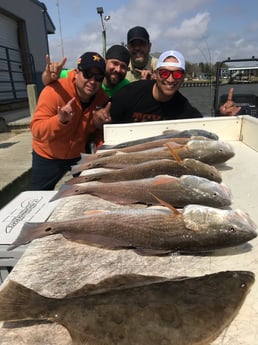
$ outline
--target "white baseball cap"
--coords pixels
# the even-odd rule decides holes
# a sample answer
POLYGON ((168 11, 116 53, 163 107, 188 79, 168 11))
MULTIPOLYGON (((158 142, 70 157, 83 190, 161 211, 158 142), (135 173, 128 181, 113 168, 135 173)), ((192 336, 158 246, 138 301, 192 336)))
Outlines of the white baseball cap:
POLYGON ((158 69, 162 67, 177 67, 182 69, 185 70, 185 60, 182 54, 179 52, 175 50, 170 50, 162 53, 159 58, 157 64, 156 69, 158 69), (170 62, 172 61, 163 62, 169 57, 174 57, 176 58, 178 62, 170 62))

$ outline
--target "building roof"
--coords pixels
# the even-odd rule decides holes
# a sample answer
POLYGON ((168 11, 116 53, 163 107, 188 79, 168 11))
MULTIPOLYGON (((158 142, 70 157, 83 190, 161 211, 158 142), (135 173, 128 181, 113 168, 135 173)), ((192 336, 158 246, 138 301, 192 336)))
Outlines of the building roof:
POLYGON ((35 0, 31 0, 35 3, 42 8, 42 11, 45 17, 45 20, 47 32, 49 34, 54 34, 56 30, 56 28, 47 10, 47 8, 45 4, 43 2, 35 0))

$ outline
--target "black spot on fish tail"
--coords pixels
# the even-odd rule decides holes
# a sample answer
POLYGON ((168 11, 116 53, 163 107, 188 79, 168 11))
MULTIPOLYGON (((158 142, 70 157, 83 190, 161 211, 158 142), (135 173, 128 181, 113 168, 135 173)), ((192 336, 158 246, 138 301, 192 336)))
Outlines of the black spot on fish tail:
POLYGON ((45 237, 53 234, 54 233, 53 228, 50 224, 44 222, 42 223, 25 222, 17 238, 7 249, 7 251, 13 250, 14 249, 21 245, 23 245, 27 244, 33 240, 39 238, 45 237))

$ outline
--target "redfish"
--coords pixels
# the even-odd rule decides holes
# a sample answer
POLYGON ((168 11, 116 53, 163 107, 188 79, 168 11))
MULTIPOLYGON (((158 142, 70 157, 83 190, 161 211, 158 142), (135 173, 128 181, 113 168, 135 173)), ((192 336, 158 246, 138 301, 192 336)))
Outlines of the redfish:
POLYGON ((159 255, 177 252, 196 253, 237 246, 251 240, 257 236, 255 224, 247 213, 240 210, 225 210, 198 205, 188 205, 181 210, 165 207, 161 209, 153 208, 132 208, 110 211, 91 211, 84 217, 67 221, 32 223, 25 223, 17 239, 9 248, 10 250, 39 238, 61 233, 66 240, 111 249, 131 249, 142 255, 159 255))
POLYGON ((72 166, 71 171, 72 174, 78 173, 87 169, 103 167, 104 168, 111 168, 120 169, 130 165, 133 165, 152 160, 163 159, 181 160, 187 158, 196 159, 211 165, 223 163, 233 157, 235 153, 231 145, 228 143, 222 141, 210 140, 190 140, 187 144, 183 145, 170 142, 163 147, 128 153, 123 153, 99 158, 97 154, 89 155, 83 155, 83 158, 77 164, 72 166))
POLYGON ((254 274, 249 271, 225 271, 197 277, 188 277, 172 279, 160 277, 139 275, 119 275, 108 278, 95 285, 86 285, 80 289, 61 298, 44 297, 31 289, 10 280, 0 293, 0 321, 39 320, 39 321, 48 320, 64 326, 69 332, 73 345, 93 344, 124 345, 132 344, 151 345, 163 344, 172 345, 204 345, 209 344, 213 341, 228 327, 239 312, 255 280, 254 274))
POLYGON ((192 140, 184 145, 180 145, 176 143, 172 143, 172 142, 167 145, 170 150, 174 150, 178 155, 181 159, 186 158, 193 158, 201 161, 208 164, 217 164, 224 163, 230 159, 235 155, 234 149, 230 143, 219 140, 192 140))
POLYGON ((153 195, 153 194, 159 198, 176 207, 182 207, 190 203, 218 207, 230 206, 231 202, 231 191, 229 187, 222 183, 218 183, 204 178, 192 175, 182 175, 180 178, 168 175, 158 175, 153 178, 149 178, 133 180, 112 182, 102 182, 96 181, 75 185, 64 185, 56 194, 52 200, 75 195, 88 194, 119 204, 135 204, 139 203, 149 205, 155 205, 160 203, 153 195))
POLYGON ((171 160, 167 159, 162 159, 158 160, 150 161, 126 167, 126 168, 94 173, 94 174, 78 176, 66 181, 66 184, 75 184, 92 181, 111 182, 133 180, 154 177, 158 175, 169 175, 177 177, 184 175, 193 175, 203 177, 220 183, 222 180, 221 174, 217 168, 213 166, 194 159, 186 159, 178 161, 171 160))
MULTIPOLYGON (((96 156, 99 158, 112 155, 118 153, 127 153, 140 151, 144 151, 144 150, 156 148, 164 146, 165 144, 174 143, 172 142, 183 145, 187 144, 190 140, 209 140, 208 138, 200 136, 193 136, 191 137, 185 138, 181 137, 177 138, 168 138, 155 140, 146 142, 117 149, 104 150, 100 149, 100 150, 96 152, 96 156)), ((81 161, 79 162, 83 163, 84 161, 84 156, 87 157, 87 154, 82 154, 81 161)))
POLYGON ((215 133, 201 129, 191 129, 189 130, 185 130, 181 131, 175 130, 167 130, 162 133, 162 134, 149 137, 142 138, 128 141, 115 145, 103 145, 102 148, 114 149, 123 148, 148 142, 156 140, 164 139, 177 138, 189 138, 193 136, 202 136, 212 140, 219 140, 219 136, 215 133))

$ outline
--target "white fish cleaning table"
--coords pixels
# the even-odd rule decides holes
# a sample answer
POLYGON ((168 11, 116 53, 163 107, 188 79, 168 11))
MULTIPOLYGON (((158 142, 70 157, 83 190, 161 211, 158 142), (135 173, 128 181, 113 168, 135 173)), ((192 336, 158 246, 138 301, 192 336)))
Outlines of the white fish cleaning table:
MULTIPOLYGON (((255 273, 258 280, 258 238, 242 246, 217 252, 207 256, 173 255, 162 257, 148 257, 140 256, 130 250, 109 251, 67 241, 60 234, 33 241, 28 245, 23 255, 7 278, 3 285, 10 279, 14 280, 48 297, 60 297, 79 288, 88 283, 96 283, 107 277, 117 274, 133 273, 151 275, 159 275, 168 277, 189 276, 197 276, 227 270, 249 270, 255 273)), ((113 144, 124 141, 124 138, 133 139, 160 134, 167 129, 176 129, 181 130, 197 128, 211 131, 218 134, 221 139, 231 143, 235 151, 235 156, 225 164, 217 166, 222 173, 223 182, 231 188, 233 200, 232 209, 238 208, 249 213, 254 222, 258 225, 258 135, 258 120, 247 116, 230 118, 214 118, 129 125, 111 125, 105 126, 105 132, 106 144, 113 144)), ((227 328, 212 345, 258 345, 258 339, 258 282, 256 281, 238 314, 228 329, 227 328)), ((63 327, 50 323, 32 324, 24 323, 25 327, 18 327, 0 328, 1 345, 45 344, 54 345, 70 345, 71 341, 67 332, 63 327)), ((85 210, 94 209, 114 209, 122 207, 91 196, 81 195, 62 199, 48 220, 58 220, 73 219, 84 215, 85 210)))

